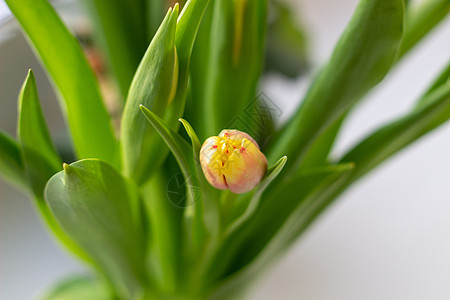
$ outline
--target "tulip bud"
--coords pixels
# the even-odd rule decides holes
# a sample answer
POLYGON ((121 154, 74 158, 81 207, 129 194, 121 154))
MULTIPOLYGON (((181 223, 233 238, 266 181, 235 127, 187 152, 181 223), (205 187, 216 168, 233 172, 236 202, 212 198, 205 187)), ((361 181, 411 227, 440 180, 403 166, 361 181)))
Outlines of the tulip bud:
POLYGON ((224 130, 217 136, 209 137, 204 143, 200 151, 200 160, 201 166, 206 178, 210 184, 216 188, 224 190, 228 189, 234 193, 243 193, 251 190, 260 182, 266 171, 268 165, 266 157, 260 150, 258 145, 255 140, 245 133, 237 130, 224 130))

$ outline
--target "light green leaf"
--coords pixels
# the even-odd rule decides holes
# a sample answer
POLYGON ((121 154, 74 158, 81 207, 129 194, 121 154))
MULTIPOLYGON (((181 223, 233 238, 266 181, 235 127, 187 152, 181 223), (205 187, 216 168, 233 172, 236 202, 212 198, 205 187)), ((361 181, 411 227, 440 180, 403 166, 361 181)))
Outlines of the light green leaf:
POLYGON ((402 36, 404 5, 403 0, 386 1, 382 0, 361 0, 349 24, 342 35, 327 65, 322 71, 308 93, 300 108, 278 137, 274 139, 268 152, 269 162, 286 153, 291 162, 286 165, 288 171, 299 166, 306 154, 307 150, 321 133, 325 131, 327 127, 335 122, 370 89, 382 80, 395 60, 402 36))
POLYGON ((26 190, 30 188, 23 164, 23 158, 22 158, 19 146, 16 141, 4 133, 5 132, 0 131, 0 173, 3 179, 16 186, 19 188, 26 190))
POLYGON ((450 0, 426 0, 416 4, 414 3, 408 7, 405 20, 406 24, 406 28, 399 52, 399 57, 401 57, 411 49, 438 24, 446 17, 447 17, 450 11, 450 0))
POLYGON ((450 119, 450 83, 446 83, 438 88, 423 100, 423 104, 417 107, 407 115, 392 122, 375 131, 357 145, 344 156, 340 161, 354 161, 357 167, 351 178, 353 182, 385 160, 422 136, 450 119))
POLYGON ((112 163, 118 162, 117 145, 108 114, 102 102, 95 77, 85 58, 79 45, 60 19, 50 4, 45 0, 6 0, 7 4, 34 46, 42 61, 62 95, 65 103, 65 109, 75 148, 79 158, 89 158, 96 157, 112 163))
POLYGON ((121 142, 124 173, 140 184, 144 183, 149 177, 163 162, 167 154, 167 148, 153 127, 149 125, 139 109, 140 104, 150 108, 158 115, 163 116, 167 107, 173 99, 177 84, 178 72, 177 53, 174 44, 178 13, 178 6, 174 6, 174 10, 170 9, 143 57, 130 88, 128 98, 122 118, 121 142))
POLYGON ((62 228, 91 258, 95 267, 109 280, 119 296, 126 299, 132 299, 142 291, 143 286, 148 285, 144 262, 146 241, 141 214, 141 200, 137 186, 123 178, 113 167, 106 163, 95 159, 89 159, 76 162, 70 165, 64 165, 64 171, 59 172, 49 180, 45 192, 45 198, 51 211, 62 228))
POLYGON ((63 280, 59 282, 41 297, 38 298, 41 300, 81 300, 79 299, 88 300, 111 300, 113 297, 111 291, 103 284, 99 280, 92 278, 88 276, 73 276, 63 280))
POLYGON ((33 73, 30 69, 28 75, 24 83, 19 96, 18 136, 22 152, 25 169, 34 193, 38 198, 43 199, 43 192, 46 184, 49 178, 62 169, 62 162, 51 140, 39 102, 37 87, 33 73))

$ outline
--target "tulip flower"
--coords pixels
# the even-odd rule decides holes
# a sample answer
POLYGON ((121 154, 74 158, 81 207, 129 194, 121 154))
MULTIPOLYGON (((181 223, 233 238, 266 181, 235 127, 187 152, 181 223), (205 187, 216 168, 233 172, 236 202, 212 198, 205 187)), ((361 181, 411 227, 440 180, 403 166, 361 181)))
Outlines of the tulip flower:
POLYGON ((208 182, 216 188, 224 190, 228 189, 234 193, 243 193, 252 190, 262 179, 267 169, 268 164, 265 155, 261 152, 259 147, 255 140, 246 133, 236 130, 224 130, 217 136, 209 137, 204 143, 200 151, 200 161, 202 169, 208 182))

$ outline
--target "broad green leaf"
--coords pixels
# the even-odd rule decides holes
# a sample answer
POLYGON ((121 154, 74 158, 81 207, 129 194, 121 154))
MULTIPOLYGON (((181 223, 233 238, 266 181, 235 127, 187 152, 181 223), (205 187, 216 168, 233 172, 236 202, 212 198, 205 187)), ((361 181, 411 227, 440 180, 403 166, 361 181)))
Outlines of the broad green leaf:
POLYGON ((21 155, 20 148, 16 141, 4 133, 0 131, 0 173, 3 179, 16 186, 19 188, 26 190, 30 188, 28 181, 25 171, 23 163, 23 159, 21 155))
POLYGON ((266 25, 267 0, 252 0, 242 1, 224 0, 211 2, 214 6, 211 28, 209 60, 204 63, 206 75, 203 85, 204 91, 204 98, 200 100, 204 107, 203 113, 205 136, 211 136, 226 128, 238 129, 251 134, 258 126, 252 118, 253 109, 256 104, 255 98, 257 84, 261 74, 264 57, 266 25))
MULTIPOLYGON (((162 0, 154 0, 150 1, 142 0, 111 0, 107 1, 101 0, 83 0, 94 23, 93 29, 100 44, 109 61, 109 63, 115 76, 122 95, 122 100, 125 101, 134 74, 136 70, 154 31, 150 34, 145 30, 147 26, 146 15, 147 8, 145 2, 150 2, 156 4, 162 3, 162 0)), ((156 26, 158 26, 164 17, 164 8, 156 10, 152 9, 149 12, 161 15, 160 19, 158 18, 156 26)))
POLYGON ((430 94, 423 100, 423 104, 417 107, 407 115, 384 126, 374 132, 358 144, 343 157, 340 161, 354 161, 356 164, 355 172, 352 176, 352 181, 357 179, 385 160, 422 136, 450 119, 450 83, 445 83, 430 94))
POLYGON ((173 99, 177 84, 178 72, 177 53, 174 44, 178 13, 178 6, 174 6, 174 10, 170 9, 147 50, 141 62, 131 85, 127 101, 122 118, 121 142, 124 173, 140 184, 144 183, 149 177, 163 162, 167 154, 167 148, 153 127, 149 125, 139 108, 141 104, 151 109, 158 115, 164 115, 166 108, 173 99))
POLYGON ((51 140, 40 105, 39 101, 37 88, 33 72, 30 70, 21 90, 19 99, 18 137, 22 152, 25 169, 34 194, 41 199, 43 199, 43 193, 47 180, 62 169, 62 162, 51 140))
POLYGON ((361 0, 349 24, 340 38, 328 63, 314 83, 296 114, 272 143, 268 153, 269 161, 286 154, 291 162, 286 167, 288 171, 298 166, 304 158, 308 149, 319 135, 329 126, 335 122, 370 89, 382 80, 395 60, 402 36, 404 5, 403 0, 361 0))
POLYGON ((103 284, 97 279, 92 278, 88 276, 82 276, 78 275, 67 278, 59 282, 41 297, 38 298, 41 300, 81 300, 79 299, 88 300, 109 300, 113 299, 113 295, 106 285, 103 284))
POLYGON ((449 15, 450 9, 450 0, 426 0, 419 3, 408 6, 407 12, 405 18, 406 28, 404 36, 402 40, 399 52, 399 57, 403 56, 407 52, 412 48, 438 24, 446 17, 449 15))
POLYGON ((42 61, 64 99, 65 109, 75 148, 79 158, 100 158, 115 164, 118 160, 117 145, 108 114, 102 102, 95 77, 84 56, 81 48, 69 31, 64 25, 51 5, 45 0, 6 0, 7 4, 34 46, 42 61))
POLYGON ((303 230, 314 220, 321 211, 331 203, 330 199, 335 199, 329 195, 334 195, 346 179, 352 173, 353 164, 345 164, 343 165, 329 166, 317 169, 310 173, 300 173, 289 181, 280 194, 273 193, 272 197, 279 199, 286 196, 297 199, 296 206, 290 211, 288 216, 278 219, 279 216, 275 209, 275 214, 271 214, 270 211, 265 210, 261 219, 265 219, 263 223, 257 223, 252 226, 254 231, 247 232, 246 239, 241 238, 239 241, 244 241, 241 250, 245 249, 251 253, 252 257, 246 259, 242 257, 237 258, 239 269, 223 280, 221 285, 214 292, 210 299, 226 299, 228 295, 233 295, 238 290, 244 289, 278 256, 285 251, 290 244, 299 234, 303 230), (252 252, 251 249, 244 247, 252 247, 253 238, 258 240, 257 232, 268 229, 274 229, 276 234, 257 252, 252 252), (281 226, 267 225, 270 221, 281 222, 281 226), (261 226, 266 223, 266 227, 261 226), (301 181, 306 181, 306 184, 301 181))
POLYGON ((45 198, 56 220, 67 234, 88 254, 97 270, 102 273, 110 282, 119 296, 125 299, 132 299, 141 292, 143 287, 148 283, 144 264, 146 240, 141 215, 142 204, 137 186, 124 178, 110 165, 97 159, 89 159, 76 162, 70 165, 64 165, 64 171, 59 172, 49 180, 45 192, 45 198))

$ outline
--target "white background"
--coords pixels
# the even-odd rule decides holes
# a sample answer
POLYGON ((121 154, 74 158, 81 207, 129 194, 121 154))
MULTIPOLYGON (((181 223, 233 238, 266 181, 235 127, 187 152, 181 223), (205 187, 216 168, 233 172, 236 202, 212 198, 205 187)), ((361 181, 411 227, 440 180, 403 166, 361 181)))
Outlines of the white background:
MULTIPOLYGON (((271 269, 253 289, 250 299, 365 300, 377 299, 390 300, 449 300, 450 294, 450 128, 447 124, 394 157, 349 191, 317 221, 296 245, 271 269)), ((28 199, 0 181, 0 299, 14 300, 30 299, 61 276, 84 270, 81 266, 58 248, 45 233, 28 199)), ((405 112, 450 58, 450 19, 445 22, 400 64, 355 112, 346 123, 335 152, 339 154, 382 123, 405 112)), ((317 67, 326 60, 356 5, 357 0, 290 0, 298 6, 299 19, 310 31, 313 61, 317 67)), ((7 57, 0 51, 1 74, 0 81, 0 126, 11 131, 10 125, 5 121, 10 113, 5 110, 15 106, 15 98, 3 92, 7 87, 16 96, 19 87, 5 84, 7 78, 21 83, 28 67, 36 68, 36 62, 7 57), (17 76, 10 70, 4 70, 3 66, 12 59, 21 71, 17 76), (1 102, 8 101, 7 107, 1 102)), ((263 81, 263 88, 270 97, 278 102, 285 113, 292 111, 307 86, 306 82, 282 82, 277 76, 270 76, 263 81)), ((43 107, 48 115, 53 109, 43 107)))

